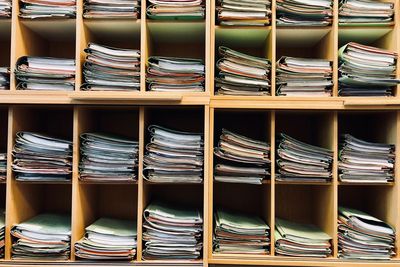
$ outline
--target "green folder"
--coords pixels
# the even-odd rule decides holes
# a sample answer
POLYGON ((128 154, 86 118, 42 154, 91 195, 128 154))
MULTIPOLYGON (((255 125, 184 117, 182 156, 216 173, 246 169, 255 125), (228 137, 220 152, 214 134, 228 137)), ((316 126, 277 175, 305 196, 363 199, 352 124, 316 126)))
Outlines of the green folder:
POLYGON ((102 234, 109 235, 132 237, 136 237, 137 235, 137 226, 136 221, 123 220, 108 218, 101 218, 97 220, 92 224, 84 229, 88 232, 93 232, 102 234))

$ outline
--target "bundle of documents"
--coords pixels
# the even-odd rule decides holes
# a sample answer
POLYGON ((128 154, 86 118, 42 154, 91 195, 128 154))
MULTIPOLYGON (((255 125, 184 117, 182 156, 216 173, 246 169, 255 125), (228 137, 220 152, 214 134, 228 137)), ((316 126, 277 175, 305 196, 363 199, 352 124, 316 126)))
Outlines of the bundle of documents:
POLYGON ((21 0, 20 14, 18 15, 22 18, 32 19, 49 18, 76 18, 76 0, 21 0))
POLYGON ((0 181, 4 181, 6 180, 7 166, 7 153, 0 153, 0 181))
POLYGON ((148 62, 146 81, 147 82, 149 91, 164 92, 200 92, 204 91, 205 71, 205 67, 203 61, 198 59, 167 57, 149 57, 148 62))
POLYGON ((178 0, 149 0, 150 4, 147 9, 147 14, 148 18, 156 20, 197 20, 205 18, 205 5, 203 0, 184 0, 186 1, 178 0))
POLYGON ((392 87, 400 83, 400 79, 396 79, 396 71, 397 53, 374 47, 363 45, 352 42, 345 45, 339 49, 339 57, 340 61, 339 68, 339 94, 342 96, 390 96, 393 94, 392 87))
POLYGON ((340 0, 339 3, 339 25, 344 26, 360 26, 364 25, 377 26, 393 25, 394 23, 393 19, 394 13, 394 3, 389 2, 385 2, 373 0, 340 0))
POLYGON ((392 182, 394 178, 395 150, 395 145, 380 143, 373 143, 358 139, 349 134, 345 134, 341 145, 341 149, 339 153, 339 178, 341 182, 364 183, 383 183, 392 182))
POLYGON ((214 180, 221 182, 238 183, 261 184, 263 179, 269 174, 270 154, 270 145, 265 142, 256 140, 222 129, 222 133, 218 145, 214 150, 214 154, 222 161, 214 166, 214 180))
POLYGON ((138 19, 140 12, 140 0, 116 0, 118 1, 110 0, 84 0, 84 7, 83 16, 84 18, 93 19, 138 19))
POLYGON ((215 228, 213 244, 214 252, 220 253, 237 254, 269 254, 270 241, 269 234, 270 228, 262 219, 256 216, 251 216, 246 214, 236 213, 221 210, 217 210, 214 215, 215 219, 215 228))
POLYGON ((278 158, 277 163, 278 168, 276 176, 276 181, 301 182, 329 182, 332 178, 332 170, 333 152, 328 149, 307 144, 297 140, 285 134, 281 134, 277 149, 278 158))
POLYGON ((215 79, 217 94, 224 95, 270 95, 270 80, 271 64, 269 60, 267 59, 244 54, 226 47, 220 46, 219 51, 220 58, 217 63, 217 67, 219 71, 218 75, 215 79))
POLYGON ((137 227, 135 221, 122 220, 109 218, 100 218, 92 224, 85 228, 86 233, 82 239, 75 243, 75 255, 80 258, 98 260, 132 260, 136 254, 137 241, 137 227))
POLYGON ((285 220, 277 217, 275 220, 276 227, 275 236, 276 243, 275 252, 280 255, 284 256, 303 257, 309 257, 324 258, 330 256, 332 252, 331 247, 331 237, 323 231, 314 225, 310 224, 302 224, 285 220))
POLYGON ((16 174, 15 179, 21 181, 67 181, 71 180, 72 166, 72 142, 66 140, 58 139, 37 133, 29 132, 17 132, 15 143, 13 150, 13 160, 12 169, 16 174))
POLYGON ((327 26, 332 23, 333 9, 333 0, 306 0, 308 1, 300 0, 277 0, 276 4, 277 12, 277 26, 327 26))
POLYGON ((196 133, 177 131, 154 125, 148 127, 151 137, 150 143, 146 144, 146 153, 144 157, 144 164, 145 166, 143 175, 144 179, 152 182, 169 183, 201 183, 203 179, 204 150, 203 137, 202 133, 196 133))
POLYGON ((5 211, 4 209, 0 209, 0 257, 3 258, 4 258, 5 239, 5 211))
POLYGON ((35 57, 25 56, 18 59, 16 66, 15 74, 18 82, 17 89, 26 90, 39 90, 70 91, 74 91, 75 79, 75 60, 71 59, 40 57, 35 57))
POLYGON ((12 247, 12 259, 19 260, 68 260, 70 255, 71 224, 71 220, 70 216, 57 214, 52 214, 45 213, 36 216, 24 222, 12 226, 11 230, 11 234, 13 238, 12 247))
POLYGON ((10 69, 7 67, 0 67, 0 90, 10 89, 9 88, 10 82, 10 69))
POLYGON ((270 24, 271 14, 271 0, 258 0, 254 1, 248 0, 218 0, 217 13, 218 11, 218 20, 220 25, 229 26, 266 26, 270 24))
POLYGON ((93 43, 90 43, 85 51, 87 55, 86 60, 83 66, 83 71, 84 83, 81 88, 84 90, 101 91, 115 91, 140 90, 140 50, 125 49, 110 47, 93 43))
POLYGON ((200 257, 203 244, 202 243, 203 221, 200 211, 196 209, 180 208, 176 208, 176 206, 169 206, 164 203, 154 201, 144 210, 143 239, 144 243, 143 260, 159 260, 166 259, 185 260, 197 259, 200 257))
POLYGON ((135 181, 137 178, 136 174, 137 170, 139 145, 137 141, 134 141, 113 135, 97 133, 85 133, 80 135, 81 141, 81 148, 80 146, 81 160, 79 166, 79 179, 85 181, 108 182, 112 182, 135 181))
POLYGON ((339 214, 338 237, 339 257, 347 259, 376 260, 388 260, 395 255, 395 232, 394 228, 377 218, 358 210, 343 207, 339 207, 339 214))
POLYGON ((332 62, 324 59, 299 58, 289 57, 281 57, 277 63, 276 70, 277 82, 276 80, 277 88, 277 95, 284 96, 331 96, 333 83, 332 80, 332 62))
POLYGON ((12 1, 10 0, 0 0, 0 18, 9 18, 11 17, 12 5, 12 1))

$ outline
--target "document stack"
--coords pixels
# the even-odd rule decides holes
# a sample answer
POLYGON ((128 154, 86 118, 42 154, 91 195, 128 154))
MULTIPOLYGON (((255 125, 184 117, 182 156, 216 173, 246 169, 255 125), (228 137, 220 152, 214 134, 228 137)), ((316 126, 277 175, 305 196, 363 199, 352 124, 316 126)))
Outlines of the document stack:
POLYGON ((329 182, 332 178, 332 170, 333 152, 325 148, 315 146, 301 142, 285 134, 281 134, 280 137, 277 148, 277 152, 278 156, 277 163, 278 168, 276 176, 276 181, 297 182, 322 182, 320 183, 329 182))
POLYGON ((21 0, 21 4, 19 17, 29 19, 52 18, 76 18, 76 0, 47 0, 43 1, 37 0, 21 0))
POLYGON ((18 59, 15 72, 16 78, 18 82, 17 89, 24 90, 36 90, 40 91, 42 90, 65 91, 73 91, 75 84, 75 60, 71 59, 36 57, 25 56, 18 59))
POLYGON ((339 67, 339 94, 342 96, 393 96, 392 87, 400 83, 400 80, 396 79, 396 71, 397 53, 378 48, 351 42, 343 46, 339 50, 339 58, 340 62, 339 67))
POLYGON ((276 80, 277 88, 277 95, 282 96, 331 96, 333 83, 332 80, 332 62, 328 60, 322 59, 301 58, 287 57, 281 57, 277 63, 276 70, 277 82, 276 80))
POLYGON ((117 91, 140 90, 140 50, 125 49, 110 47, 93 43, 89 43, 87 48, 85 51, 87 55, 86 60, 83 66, 83 73, 84 83, 81 88, 83 90, 100 91, 117 91))
POLYGON ((146 145, 146 153, 144 157, 144 173, 143 178, 151 182, 160 183, 201 183, 203 179, 204 147, 202 134, 196 133, 177 131, 154 125, 148 127, 151 137, 150 143, 146 145))
POLYGON ((270 228, 262 219, 257 216, 251 216, 246 214, 236 213, 221 210, 217 210, 214 215, 215 219, 215 228, 213 244, 214 252, 220 253, 237 254, 258 254, 262 255, 269 254, 270 240, 269 235, 270 228))
POLYGON ((277 0, 276 4, 277 14, 277 26, 329 26, 332 22, 333 10, 333 1, 329 0, 314 1, 292 0, 277 0))
POLYGON ((331 247, 331 237, 323 231, 314 225, 310 224, 302 224, 286 220, 279 218, 275 218, 276 229, 275 233, 276 245, 275 250, 276 254, 284 256, 301 257, 307 257, 324 258, 330 256, 332 252, 331 247))
POLYGON ((80 136, 81 142, 81 149, 80 147, 81 158, 79 166, 79 179, 83 181, 108 182, 127 182, 137 180, 138 155, 139 145, 137 141, 134 141, 113 135, 96 133, 85 133, 80 136))
POLYGON ((270 25, 271 21, 271 0, 258 0, 254 1, 246 0, 218 0, 217 5, 218 21, 220 25, 229 26, 265 26, 270 25))
POLYGON ((110 0, 84 0, 84 6, 83 17, 89 19, 138 19, 140 12, 140 0, 120 0, 116 1, 110 0))
POLYGON ((7 153, 0 153, 0 181, 4 181, 6 180, 7 168, 7 153))
POLYGON ((365 25, 374 26, 380 26, 393 25, 394 23, 393 19, 394 13, 394 3, 389 2, 385 2, 373 0, 340 0, 339 3, 339 25, 344 26, 361 26, 365 25))
POLYGON ((0 67, 0 90, 7 90, 11 87, 9 87, 10 83, 10 69, 7 67, 0 67))
POLYGON ((267 175, 270 175, 269 169, 270 159, 270 145, 265 142, 256 140, 222 129, 222 133, 218 145, 214 150, 214 154, 221 162, 215 165, 214 170, 214 179, 219 182, 257 184, 262 184, 263 179, 267 178, 267 175))
POLYGON ((215 79, 217 94, 224 95, 270 95, 270 80, 271 64, 269 60, 267 59, 244 54, 226 47, 220 46, 219 51, 220 58, 217 63, 217 67, 219 71, 218 75, 215 79))
POLYGON ((12 1, 10 0, 0 0, 0 18, 9 18, 11 17, 12 5, 12 1))
POLYGON ((366 260, 388 260, 395 255, 395 233, 394 228, 377 218, 358 210, 343 207, 339 207, 338 244, 340 258, 366 260))
POLYGON ((54 181, 58 182, 69 181, 71 180, 72 167, 72 142, 65 140, 59 139, 36 133, 30 132, 17 132, 15 143, 13 150, 13 158, 12 170, 16 173, 15 178, 19 181, 54 181))
POLYGON ((144 243, 143 260, 161 260, 165 259, 186 260, 194 260, 200 257, 203 244, 202 243, 203 221, 200 211, 196 209, 178 208, 173 207, 160 202, 152 202, 144 211, 144 222, 143 226, 144 230, 143 237, 144 243))
POLYGON ((356 138, 349 134, 345 134, 341 146, 339 154, 339 178, 341 182, 360 183, 386 183, 394 181, 395 147, 396 146, 391 144, 375 143, 369 142, 356 138))
POLYGON ((5 242, 5 211, 6 210, 2 209, 0 211, 0 258, 4 258, 5 242))
POLYGON ((149 57, 148 62, 146 81, 148 85, 148 90, 158 92, 200 92, 204 91, 205 71, 205 67, 202 60, 185 58, 161 57, 149 57))
POLYGON ((176 0, 149 0, 150 4, 147 10, 147 14, 148 18, 156 20, 197 20, 205 18, 205 5, 203 0, 188 0, 184 1, 176 0))
POLYGON ((137 240, 137 227, 135 221, 122 220, 109 218, 100 218, 92 224, 85 228, 85 237, 75 243, 75 256, 85 259, 100 260, 133 260, 136 254, 137 240))
POLYGON ((45 213, 36 216, 20 224, 13 225, 11 229, 11 234, 13 238, 12 251, 12 259, 19 260, 68 260, 70 256, 71 222, 70 216, 57 214, 49 214, 45 213))

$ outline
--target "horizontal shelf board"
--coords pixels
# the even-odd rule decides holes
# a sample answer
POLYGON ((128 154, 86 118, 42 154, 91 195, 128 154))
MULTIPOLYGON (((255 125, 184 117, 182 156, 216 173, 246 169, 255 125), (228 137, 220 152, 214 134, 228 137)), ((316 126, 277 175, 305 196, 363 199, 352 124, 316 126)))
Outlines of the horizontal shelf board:
POLYGON ((368 183, 364 182, 360 183, 352 182, 340 182, 339 180, 338 185, 347 186, 394 186, 395 184, 395 182, 383 183, 368 183))
POLYGON ((76 36, 75 31, 76 33, 76 19, 41 19, 37 20, 27 19, 19 19, 20 23, 28 28, 46 40, 56 41, 60 42, 65 41, 75 42, 76 36), (60 29, 63 32, 60 35, 60 29))

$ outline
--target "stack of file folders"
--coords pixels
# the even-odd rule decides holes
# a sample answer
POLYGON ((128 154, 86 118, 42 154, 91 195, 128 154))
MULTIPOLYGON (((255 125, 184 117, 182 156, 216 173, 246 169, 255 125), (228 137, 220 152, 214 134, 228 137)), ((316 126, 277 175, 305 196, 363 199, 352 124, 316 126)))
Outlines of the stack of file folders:
POLYGON ((5 242, 5 211, 4 209, 0 209, 0 258, 4 258, 5 242))
POLYGON ((395 255, 395 232, 394 228, 377 218, 358 210, 343 207, 339 207, 338 243, 339 251, 339 257, 347 259, 374 260, 388 260, 395 255))
POLYGON ((271 13, 271 0, 258 0, 254 1, 248 0, 218 0, 217 4, 218 20, 220 25, 229 26, 265 26, 270 25, 271 13))
POLYGON ((138 90, 140 89, 140 50, 125 49, 110 47, 93 43, 90 43, 85 51, 87 55, 86 60, 83 66, 83 71, 84 83, 81 88, 84 90, 101 91, 115 91, 138 90))
POLYGON ((260 184, 269 175, 270 153, 270 146, 268 143, 256 140, 222 129, 222 133, 218 145, 214 150, 214 154, 222 161, 214 166, 214 180, 221 182, 239 183, 260 184))
POLYGON ((7 67, 0 67, 0 90, 2 90, 9 89, 10 81, 10 69, 7 67))
POLYGON ((136 254, 137 240, 136 222, 132 221, 107 218, 100 218, 92 224, 85 228, 86 233, 82 239, 75 243, 75 255, 80 258, 98 260, 132 260, 136 254))
POLYGON ((362 183, 383 183, 392 182, 394 178, 395 150, 395 145, 390 144, 376 143, 369 142, 356 138, 349 134, 345 134, 341 145, 341 149, 339 153, 339 178, 341 182, 362 183))
POLYGON ((150 143, 146 144, 146 153, 144 157, 144 173, 143 177, 147 180, 152 182, 169 183, 201 183, 203 179, 204 147, 202 134, 196 133, 177 131, 154 125, 148 127, 151 137, 150 143))
POLYGON ((110 0, 84 0, 84 6, 83 17, 90 19, 138 19, 140 12, 140 1, 136 0, 120 0, 116 1, 110 0))
POLYGON ((146 79, 149 91, 164 92, 200 92, 204 91, 205 71, 205 67, 202 60, 185 58, 163 57, 150 57, 148 60, 147 74, 146 79))
POLYGON ((339 24, 342 26, 360 26, 364 25, 377 26, 381 26, 390 25, 394 24, 393 18, 394 14, 394 3, 390 2, 386 2, 373 0, 341 0, 339 8, 339 24))
POLYGON ((217 67, 219 71, 218 75, 215 80, 217 90, 217 94, 224 95, 270 95, 270 80, 271 64, 269 60, 267 59, 244 54, 226 47, 220 46, 218 50, 219 52, 220 58, 217 63, 217 67))
POLYGON ((277 163, 278 168, 276 176, 276 181, 297 182, 329 182, 332 178, 332 170, 333 152, 325 148, 315 146, 301 142, 285 134, 281 134, 277 149, 278 156, 277 163))
POLYGON ((180 208, 172 207, 160 202, 153 202, 144 210, 143 239, 144 243, 143 260, 160 260, 164 259, 187 260, 194 260, 200 257, 203 244, 202 243, 203 221, 200 211, 196 209, 180 208))
POLYGON ((13 238, 12 247, 12 259, 19 260, 68 260, 70 256, 71 223, 71 216, 56 214, 52 214, 44 213, 36 216, 20 224, 13 225, 11 229, 11 234, 13 238))
POLYGON ((275 237, 276 242, 275 251, 278 255, 297 257, 309 257, 324 258, 330 256, 332 252, 331 247, 331 237, 323 231, 314 225, 310 224, 302 224, 285 220, 277 217, 275 221, 276 226, 275 237))
POLYGON ((257 216, 252 216, 245 214, 237 213, 221 210, 217 210, 214 216, 215 218, 215 228, 213 244, 214 252, 220 253, 237 254, 258 254, 263 255, 269 253, 270 241, 269 234, 270 228, 262 219, 257 216))
POLYGON ((0 0, 0 18, 9 18, 11 17, 12 5, 12 1, 10 0, 0 0))
POLYGON ((16 173, 15 178, 20 181, 58 181, 62 182, 71 180, 72 166, 72 142, 65 140, 58 139, 44 135, 31 132, 17 132, 15 143, 13 150, 13 158, 12 170, 16 173))
POLYGON ((333 1, 329 0, 314 1, 292 0, 277 0, 276 4, 277 14, 277 26, 326 26, 332 24, 333 8, 333 1))
POLYGON ((277 88, 277 95, 284 96, 331 96, 333 83, 332 80, 332 64, 330 61, 323 59, 297 58, 289 57, 281 57, 277 63, 276 70, 277 82, 276 80, 277 88))
POLYGON ((80 150, 81 154, 81 160, 79 166, 79 178, 83 181, 110 182, 119 182, 134 181, 137 179, 136 172, 137 174, 139 143, 136 141, 129 140, 118 136, 98 133, 85 133, 81 135, 81 146, 80 150))
POLYGON ((0 181, 4 181, 6 180, 7 166, 7 153, 0 153, 0 181))
POLYGON ((21 0, 20 14, 18 15, 22 18, 32 19, 49 18, 76 18, 76 0, 46 0, 42 1, 36 0, 21 0))
POLYGON ((339 65, 339 94, 342 96, 390 96, 393 94, 392 87, 400 83, 400 80, 396 78, 397 53, 378 48, 351 42, 340 48, 339 53, 340 64, 339 65))
POLYGON ((187 0, 183 1, 177 0, 149 0, 150 4, 147 9, 147 14, 148 18, 156 20, 195 20, 204 19, 205 15, 205 5, 203 0, 187 0))
POLYGON ((38 90, 73 91, 75 84, 75 60, 71 59, 36 57, 31 57, 25 56, 18 59, 15 72, 16 78, 18 82, 17 89, 28 90, 38 90))

